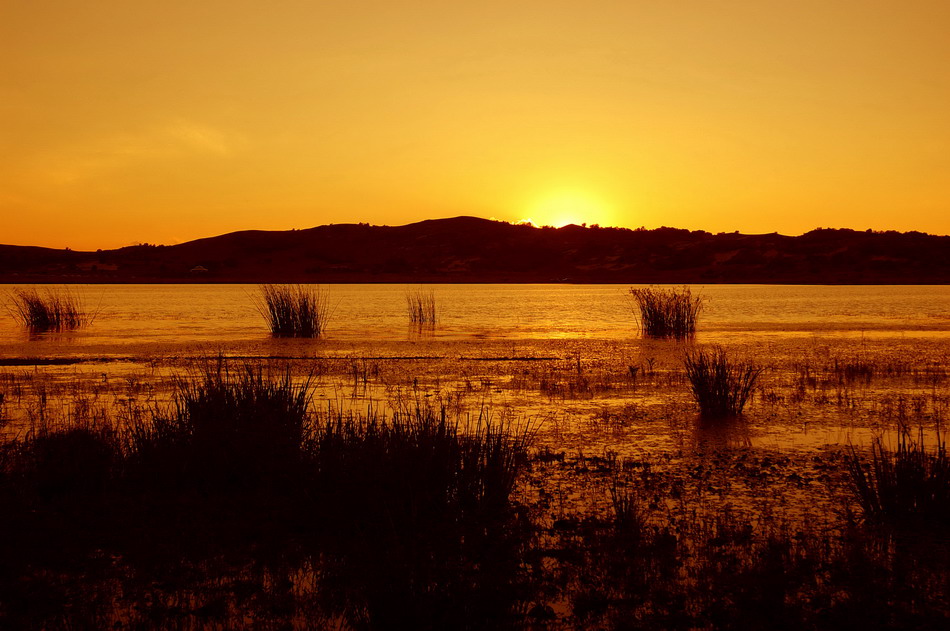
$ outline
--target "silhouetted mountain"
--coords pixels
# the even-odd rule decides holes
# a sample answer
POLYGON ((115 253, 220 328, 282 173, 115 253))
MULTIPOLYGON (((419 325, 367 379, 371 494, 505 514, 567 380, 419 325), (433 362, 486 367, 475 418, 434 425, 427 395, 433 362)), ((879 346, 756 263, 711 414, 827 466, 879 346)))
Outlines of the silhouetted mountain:
POLYGON ((656 230, 571 226, 538 228, 470 217, 457 217, 397 226, 371 226, 367 224, 333 224, 302 230, 280 231, 242 231, 171 246, 138 245, 112 250, 85 252, 18 246, 0 246, 0 282, 594 282, 643 283, 950 283, 950 237, 913 233, 820 229, 795 237, 776 234, 752 235, 660 228, 656 230))

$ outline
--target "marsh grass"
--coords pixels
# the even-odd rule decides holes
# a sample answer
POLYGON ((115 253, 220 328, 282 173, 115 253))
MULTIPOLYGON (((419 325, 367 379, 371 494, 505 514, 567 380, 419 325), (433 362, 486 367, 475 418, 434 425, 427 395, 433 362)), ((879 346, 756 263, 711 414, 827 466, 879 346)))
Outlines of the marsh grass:
POLYGON ((180 383, 173 402, 132 416, 125 433, 94 427, 51 423, 21 439, 0 445, 0 558, 0 626, 14 628, 56 627, 65 619, 74 627, 88 614, 90 628, 113 628, 115 621, 147 619, 149 628, 241 627, 249 606, 279 629, 303 615, 310 624, 325 615, 343 617, 348 628, 490 628, 493 620, 509 620, 521 594, 514 585, 524 528, 511 498, 531 434, 484 415, 461 416, 441 407, 412 406, 392 413, 312 410, 309 379, 255 365, 230 366, 219 359, 180 383), (231 580, 249 566, 267 573, 249 603, 246 578, 231 580), (62 595, 36 606, 20 606, 36 591, 62 595), (160 604, 178 599, 188 603, 178 610, 160 604), (156 590, 154 576, 162 576, 162 587, 156 590))
MULTIPOLYGON (((34 432, 0 452, 0 628, 240 628, 249 624, 263 628, 571 628, 944 628, 947 560, 929 547, 900 551, 897 536, 869 540, 885 530, 849 523, 843 528, 789 522, 740 503, 734 512, 717 504, 706 482, 734 473, 737 461, 756 479, 786 477, 743 450, 725 449, 726 458, 704 451, 702 472, 675 457, 621 462, 613 455, 568 458, 549 449, 525 463, 532 432, 526 426, 407 396, 386 410, 355 410, 351 401, 315 410, 308 374, 312 361, 248 363, 212 359, 172 384, 177 390, 171 403, 139 400, 126 434, 70 416, 70 423, 38 422, 34 432), (581 497, 592 488, 597 499, 587 505, 581 497)), ((373 364, 348 358, 318 364, 342 380, 374 374, 373 364)), ((568 375, 592 375, 596 370, 571 358, 568 375)), ((683 370, 662 388, 684 388, 683 370)), ((13 383, 0 380, 4 392, 13 393, 13 383)), ((131 381, 125 396, 141 395, 131 381)), ((828 500, 812 486, 815 502, 828 500)), ((709 426, 729 427, 717 418, 709 426)))
POLYGON ((922 431, 916 440, 910 439, 909 430, 900 431, 896 449, 889 449, 878 439, 872 444, 870 459, 862 458, 852 445, 846 456, 846 461, 851 487, 866 519, 871 522, 892 525, 918 525, 945 528, 950 524, 950 461, 945 440, 939 441, 935 448, 926 449, 922 431))
POLYGON ((638 321, 642 334, 648 337, 681 339, 691 337, 695 334, 697 321, 703 307, 703 298, 692 294, 689 287, 684 286, 680 288, 670 288, 666 289, 658 287, 638 288, 631 288, 630 293, 639 311, 638 321))
POLYGON ((259 292, 255 300, 255 305, 266 321, 273 335, 277 337, 294 337, 309 338, 318 337, 325 331, 330 315, 330 309, 328 291, 317 286, 268 284, 259 286, 259 292))
POLYGON ((434 326, 436 322, 437 306, 434 291, 421 288, 417 289, 408 289, 405 295, 410 322, 417 325, 424 326, 434 326))
POLYGON ((75 291, 65 288, 56 289, 47 288, 42 292, 35 288, 16 288, 9 291, 7 309, 17 322, 34 332, 74 330, 91 324, 95 317, 95 313, 89 313, 85 310, 81 296, 75 291))
POLYGON ((355 628, 496 628, 505 624, 518 597, 517 581, 520 551, 526 528, 511 497, 524 464, 530 431, 480 415, 473 417, 450 414, 446 408, 413 404, 387 415, 371 410, 361 414, 330 409, 318 415, 308 452, 313 455, 314 476, 311 497, 327 517, 320 527, 343 555, 344 575, 362 572, 356 581, 362 607, 353 610, 359 616, 355 628))
POLYGON ((319 415, 312 434, 310 452, 315 454, 321 491, 327 501, 344 515, 351 515, 365 528, 374 528, 382 516, 387 523, 428 529, 448 519, 454 523, 483 524, 497 520, 509 507, 509 498, 524 462, 531 429, 517 430, 507 423, 492 421, 482 414, 475 418, 450 416, 445 407, 435 408, 417 405, 397 411, 388 417, 374 411, 358 414, 330 410, 319 415))
POLYGON ((614 526, 618 533, 638 538, 646 526, 647 515, 642 502, 634 490, 624 485, 615 473, 608 488, 614 526))
POLYGON ((558 580, 574 585, 570 595, 571 624, 562 628, 649 629, 736 629, 943 628, 945 624, 945 571, 940 562, 920 563, 904 551, 882 551, 865 531, 830 537, 819 529, 772 520, 753 520, 724 511, 679 519, 653 511, 645 528, 630 529, 626 517, 602 521, 578 519, 578 528, 560 535, 559 557, 572 560, 554 568, 558 580), (925 587, 914 582, 935 581, 925 587))
POLYGON ((311 377, 295 381, 289 368, 272 374, 262 366, 249 363, 233 367, 221 359, 206 366, 199 374, 178 382, 172 406, 166 410, 156 410, 149 419, 129 425, 129 450, 136 465, 145 469, 139 473, 149 478, 164 478, 168 484, 176 477, 172 472, 185 476, 181 483, 226 484, 240 488, 274 483, 275 476, 286 477, 302 460, 302 449, 310 418, 311 377))
POLYGON ((708 418, 734 417, 741 414, 763 369, 751 362, 730 360, 723 348, 716 347, 711 350, 698 349, 687 353, 684 359, 684 364, 692 395, 699 407, 701 416, 708 418))

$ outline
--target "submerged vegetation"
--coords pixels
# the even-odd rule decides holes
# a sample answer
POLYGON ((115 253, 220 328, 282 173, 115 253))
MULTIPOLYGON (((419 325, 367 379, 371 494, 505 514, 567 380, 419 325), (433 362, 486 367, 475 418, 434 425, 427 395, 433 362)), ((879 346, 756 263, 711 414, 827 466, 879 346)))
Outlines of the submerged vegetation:
POLYGON ((8 294, 9 303, 8 310, 17 322, 34 332, 55 331, 64 331, 83 327, 89 325, 96 315, 88 313, 84 308, 83 302, 79 294, 66 288, 55 289, 47 288, 42 293, 39 289, 14 288, 8 294))
POLYGON ((638 288, 631 288, 630 293, 639 311, 639 325, 644 336, 657 338, 672 338, 679 339, 691 337, 695 334, 697 321, 703 306, 702 296, 694 296, 689 287, 662 289, 658 287, 638 288))
POLYGON ((436 322, 436 298, 433 290, 420 289, 411 289, 406 291, 406 299, 409 318, 411 323, 419 325, 434 325, 436 322))
POLYGON ((702 416, 712 418, 730 417, 741 414, 763 369, 751 362, 730 360, 723 348, 717 347, 710 350, 698 349, 687 353, 684 359, 686 374, 693 397, 699 407, 702 416))
POLYGON ((265 319, 273 335, 277 337, 294 337, 309 338, 318 337, 325 331, 330 313, 328 292, 318 286, 292 285, 276 285, 266 284, 260 286, 256 302, 257 309, 265 319))

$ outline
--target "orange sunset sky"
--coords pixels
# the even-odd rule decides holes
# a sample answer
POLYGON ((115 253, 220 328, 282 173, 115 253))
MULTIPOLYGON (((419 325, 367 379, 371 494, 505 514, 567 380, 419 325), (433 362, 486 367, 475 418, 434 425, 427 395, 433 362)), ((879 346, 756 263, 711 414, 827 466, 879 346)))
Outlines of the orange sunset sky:
POLYGON ((237 0, 138 2, 4 1, 0 16, 0 243, 95 249, 141 242, 171 243, 243 229, 285 229, 344 222, 395 224, 463 214, 556 225, 581 221, 611 225, 798 234, 819 226, 950 232, 950 2, 943 0, 882 1, 547 0, 458 2, 407 0, 334 2, 237 0))

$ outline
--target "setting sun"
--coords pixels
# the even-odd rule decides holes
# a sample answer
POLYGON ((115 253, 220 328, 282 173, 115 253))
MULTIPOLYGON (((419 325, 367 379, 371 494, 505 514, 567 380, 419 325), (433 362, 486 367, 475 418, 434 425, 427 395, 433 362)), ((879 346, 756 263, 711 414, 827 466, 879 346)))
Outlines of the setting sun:
POLYGON ((539 226, 548 225, 556 227, 561 227, 571 224, 593 224, 597 223, 610 224, 611 214, 606 204, 596 197, 581 191, 571 190, 561 190, 549 194, 535 201, 528 209, 528 215, 533 223, 539 226))

